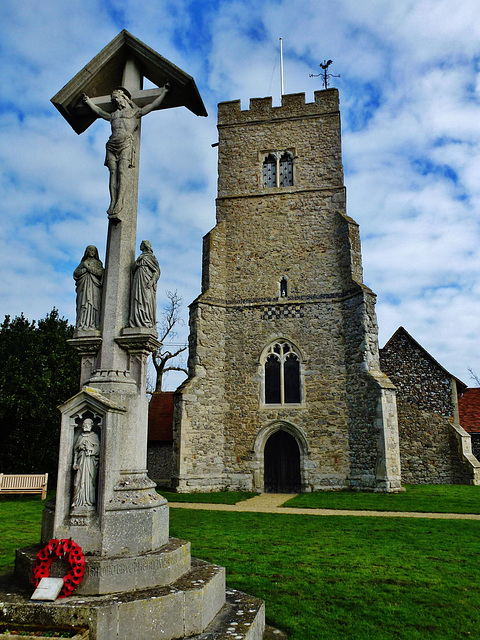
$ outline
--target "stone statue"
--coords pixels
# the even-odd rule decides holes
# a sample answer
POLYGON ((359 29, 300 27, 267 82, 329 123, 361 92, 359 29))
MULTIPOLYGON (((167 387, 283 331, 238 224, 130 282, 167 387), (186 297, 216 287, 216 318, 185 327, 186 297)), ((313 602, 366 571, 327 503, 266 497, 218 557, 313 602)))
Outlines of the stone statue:
POLYGON ((160 268, 149 241, 143 240, 140 246, 141 254, 137 259, 133 267, 133 281, 132 285, 129 324, 129 327, 144 327, 155 328, 156 324, 156 292, 157 282, 160 276, 160 268))
POLYGON ((73 493, 72 507, 93 507, 95 504, 95 493, 96 483, 99 461, 100 441, 96 433, 92 431, 93 424, 93 420, 88 418, 83 421, 82 430, 77 439, 74 446, 73 467, 75 473, 73 493))
POLYGON ((128 169, 135 167, 135 157, 136 151, 135 147, 134 134, 138 127, 140 118, 158 108, 162 102, 170 87, 169 83, 166 83, 158 97, 151 103, 141 108, 134 103, 128 90, 123 87, 118 87, 112 91, 111 100, 115 106, 115 110, 111 114, 96 105, 89 97, 84 94, 83 99, 93 112, 104 119, 110 121, 112 133, 106 144, 106 153, 105 164, 110 172, 109 188, 111 201, 107 212, 110 218, 118 220, 123 207, 127 184, 128 169))
POLYGON ((103 276, 103 265, 99 258, 98 251, 94 245, 87 246, 81 262, 75 270, 73 276, 76 283, 76 327, 79 329, 98 329, 100 325, 100 318, 103 276))

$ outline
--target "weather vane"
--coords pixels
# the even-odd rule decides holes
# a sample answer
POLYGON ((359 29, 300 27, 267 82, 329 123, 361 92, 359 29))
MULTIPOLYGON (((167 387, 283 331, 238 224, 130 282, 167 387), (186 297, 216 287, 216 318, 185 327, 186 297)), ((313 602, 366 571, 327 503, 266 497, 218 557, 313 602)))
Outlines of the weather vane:
POLYGON ((335 75, 327 73, 328 67, 332 64, 333 60, 324 61, 324 62, 319 65, 323 70, 323 72, 319 74, 309 74, 309 77, 317 77, 322 76, 322 81, 325 89, 328 89, 328 79, 333 77, 338 78, 342 77, 339 75, 335 75))

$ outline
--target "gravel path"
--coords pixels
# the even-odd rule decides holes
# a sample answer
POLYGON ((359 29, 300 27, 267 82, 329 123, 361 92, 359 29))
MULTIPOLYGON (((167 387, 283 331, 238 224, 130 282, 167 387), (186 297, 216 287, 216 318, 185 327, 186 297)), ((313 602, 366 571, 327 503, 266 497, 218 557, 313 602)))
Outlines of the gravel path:
POLYGON ((398 512, 332 509, 313 509, 281 507, 282 504, 293 497, 293 494, 276 494, 264 493, 233 505, 201 503, 181 503, 169 502, 169 507, 174 508, 243 512, 257 512, 302 515, 327 516, 337 515, 346 516, 422 518, 480 520, 480 515, 476 514, 427 513, 419 512, 398 512))

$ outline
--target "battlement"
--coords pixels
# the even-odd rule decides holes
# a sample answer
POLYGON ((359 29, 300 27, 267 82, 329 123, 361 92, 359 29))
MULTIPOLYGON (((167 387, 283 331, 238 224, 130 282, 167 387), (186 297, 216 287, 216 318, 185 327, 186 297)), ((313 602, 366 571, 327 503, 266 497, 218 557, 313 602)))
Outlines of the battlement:
POLYGON ((219 103, 218 108, 218 126, 272 120, 278 120, 293 117, 316 115, 338 112, 339 108, 339 97, 337 89, 318 90, 314 94, 314 102, 306 103, 304 93, 282 95, 282 105, 278 107, 272 107, 272 97, 250 99, 250 106, 248 110, 241 110, 241 101, 237 100, 219 103))

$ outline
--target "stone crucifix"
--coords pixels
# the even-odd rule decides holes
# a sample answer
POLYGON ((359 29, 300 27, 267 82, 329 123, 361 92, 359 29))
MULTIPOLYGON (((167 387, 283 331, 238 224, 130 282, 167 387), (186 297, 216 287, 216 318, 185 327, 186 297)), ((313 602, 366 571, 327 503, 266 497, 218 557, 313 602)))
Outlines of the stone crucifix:
MULTIPOLYGON (((146 393, 147 362, 148 354, 159 347, 155 319, 155 293, 160 270, 150 242, 142 241, 140 257, 136 260, 137 205, 141 118, 155 109, 163 110, 184 106, 197 115, 207 115, 193 78, 125 30, 109 43, 52 98, 53 103, 77 134, 81 134, 99 118, 107 120, 112 128, 107 143, 106 164, 110 172, 110 204, 104 270, 94 245, 89 245, 75 273, 79 319, 71 343, 82 354, 81 391, 62 406, 62 429, 57 501, 53 518, 49 515, 49 538, 75 538, 85 551, 104 557, 130 556, 133 560, 168 543, 168 517, 166 504, 156 493, 147 472, 148 403, 146 393), (101 417, 102 427, 97 435, 89 418, 83 420, 82 431, 75 440, 72 424, 88 411, 101 417), (144 77, 155 87, 143 90, 144 77)), ((136 574, 132 576, 131 589, 137 584, 136 574)))
POLYGON ((109 221, 99 327, 95 324, 85 332, 79 327, 72 341, 88 362, 82 375, 82 384, 88 383, 103 389, 117 379, 122 381, 123 388, 131 378, 135 347, 139 351, 143 339, 146 349, 155 348, 156 332, 154 312, 148 313, 149 323, 144 318, 132 320, 132 268, 135 262, 141 119, 152 111, 184 106, 197 115, 208 115, 193 78, 124 29, 108 44, 52 98, 52 102, 77 133, 81 134, 99 118, 109 121, 111 128, 111 134, 106 144, 105 164, 109 170, 110 203, 108 207, 109 221), (143 89, 144 77, 153 84, 155 88, 143 89))
MULTIPOLYGON (((83 100, 95 114, 111 123, 111 135, 106 144, 105 166, 109 169, 110 175, 109 185, 110 197, 110 205, 107 212, 110 219, 119 220, 125 203, 125 196, 129 181, 129 171, 136 167, 136 157, 137 151, 136 146, 135 133, 139 128, 140 118, 154 110, 159 108, 170 87, 168 81, 159 91, 158 95, 148 104, 139 108, 132 99, 132 95, 126 87, 118 87, 113 90, 111 96, 111 101, 115 108, 112 112, 108 112, 91 100, 87 95, 83 94, 83 100)), ((132 79, 133 73, 129 73, 132 79)))

